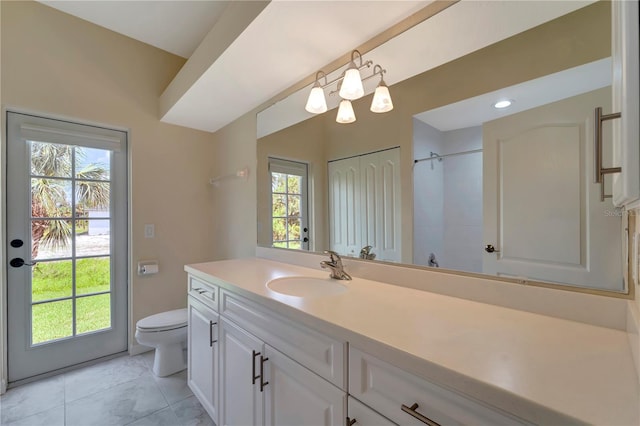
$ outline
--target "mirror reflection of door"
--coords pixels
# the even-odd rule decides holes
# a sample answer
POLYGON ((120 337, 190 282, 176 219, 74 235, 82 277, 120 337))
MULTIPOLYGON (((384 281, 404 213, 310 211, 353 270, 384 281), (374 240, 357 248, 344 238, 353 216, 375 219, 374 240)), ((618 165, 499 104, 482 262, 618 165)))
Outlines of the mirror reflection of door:
POLYGON ((328 162, 328 179, 330 248, 340 254, 355 257, 366 251, 370 259, 399 262, 401 257, 400 147, 380 151, 328 162))
POLYGON ((269 171, 271 178, 271 225, 272 247, 302 250, 309 250, 310 233, 308 215, 308 164, 299 162, 275 158, 269 158, 269 171))
MULTIPOLYGON (((493 244, 499 252, 483 254, 483 271, 503 276, 519 277, 599 288, 609 284, 611 290, 618 290, 623 281, 622 226, 623 215, 615 209, 610 198, 600 202, 600 185, 594 183, 593 170, 593 110, 599 106, 610 111, 611 88, 607 87, 485 123, 483 127, 484 157, 484 232, 485 244, 493 244)), ((605 149, 605 164, 611 165, 611 149, 605 149)), ((611 193, 610 180, 606 192, 611 193)))

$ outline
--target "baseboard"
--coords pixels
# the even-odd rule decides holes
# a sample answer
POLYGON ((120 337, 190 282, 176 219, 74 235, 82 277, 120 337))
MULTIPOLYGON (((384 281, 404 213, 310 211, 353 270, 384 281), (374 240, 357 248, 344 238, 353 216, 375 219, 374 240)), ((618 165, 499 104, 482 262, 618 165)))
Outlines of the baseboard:
POLYGON ((136 343, 130 346, 128 351, 130 356, 134 356, 137 355, 153 350, 153 348, 136 343))

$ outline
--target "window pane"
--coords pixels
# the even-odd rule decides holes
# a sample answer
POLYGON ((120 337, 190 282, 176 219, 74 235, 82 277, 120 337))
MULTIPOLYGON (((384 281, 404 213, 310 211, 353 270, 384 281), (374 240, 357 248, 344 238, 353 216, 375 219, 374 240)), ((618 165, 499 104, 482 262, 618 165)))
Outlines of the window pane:
POLYGON ((95 331, 111 327, 111 315, 110 294, 103 294, 101 295, 91 296, 78 298, 76 301, 76 332, 79 334, 95 331))
POLYGON ((59 298, 68 297, 72 296, 72 285, 73 281, 72 272, 72 260, 66 260, 64 261, 42 262, 35 265, 32 269, 32 301, 35 302, 59 298))
POLYGON ((288 198, 288 216, 299 217, 301 213, 300 211, 301 197, 302 196, 296 195, 290 195, 288 198))
POLYGON ((111 287, 110 284, 110 257, 100 257, 98 258, 77 259, 76 264, 76 294, 80 295, 85 294, 109 291, 111 287))
POLYGON ((286 248, 288 247, 288 243, 285 241, 281 241, 283 242, 275 242, 273 243, 273 247, 280 248, 286 248))
POLYGON ((111 155, 110 151, 105 150, 81 147, 76 147, 76 177, 80 179, 105 180, 109 180, 110 176, 110 171, 111 155))
POLYGON ((72 155, 73 147, 68 145, 59 145, 41 142, 31 142, 31 174, 35 176, 60 177, 70 178, 72 170, 72 155))
POLYGON ((109 217, 110 193, 110 182, 102 182, 78 180, 75 187, 76 197, 76 214, 82 217, 109 217))
POLYGON ((287 198, 286 195, 272 195, 272 217, 282 217, 286 216, 286 202, 287 198))
POLYGON ((40 304, 32 306, 32 343, 35 344, 66 337, 72 336, 72 300, 64 300, 60 301, 40 304))
POLYGON ((288 179, 288 193, 293 194, 301 194, 301 176, 287 175, 288 179))
POLYGON ((290 218, 288 221, 288 239, 291 240, 300 240, 300 219, 296 219, 290 218))
POLYGON ((303 247, 301 247, 301 242, 299 241, 290 241, 288 247, 288 248, 292 249, 296 249, 299 250, 303 247))
POLYGON ((287 175, 286 174, 276 173, 272 173, 272 192, 275 193, 285 193, 286 191, 286 179, 287 175))
POLYGON ((286 228, 286 219, 273 219, 272 237, 272 241, 276 242, 277 241, 282 241, 287 239, 286 228))
POLYGON ((71 257, 71 237, 72 231, 70 221, 58 220, 32 220, 31 226, 32 234, 31 238, 32 242, 32 259, 44 259, 71 257))
POLYGON ((76 256, 85 256, 110 255, 110 219, 95 219, 93 220, 86 220, 76 221, 76 234, 75 238, 76 246, 76 256), (78 233, 79 230, 83 233, 78 233))
POLYGON ((32 217, 45 217, 68 218, 72 218, 72 200, 71 181, 58 179, 49 179, 31 178, 31 213, 32 217))

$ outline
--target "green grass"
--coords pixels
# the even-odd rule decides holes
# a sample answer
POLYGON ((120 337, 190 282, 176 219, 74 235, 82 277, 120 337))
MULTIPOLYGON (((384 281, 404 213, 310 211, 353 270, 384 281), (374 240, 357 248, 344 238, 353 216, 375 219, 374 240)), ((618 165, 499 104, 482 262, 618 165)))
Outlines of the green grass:
MULTIPOLYGON (((72 300, 67 300, 32 305, 32 335, 33 343, 39 343, 51 340, 72 336, 72 300)), ((32 301, 36 302, 72 296, 72 261, 66 261, 42 262, 33 267, 32 284, 32 301)), ((110 327, 110 294, 96 295, 76 298, 76 335, 110 327)), ((76 261, 76 295, 84 295, 99 292, 110 291, 110 270, 109 257, 103 258, 80 259, 76 261)))

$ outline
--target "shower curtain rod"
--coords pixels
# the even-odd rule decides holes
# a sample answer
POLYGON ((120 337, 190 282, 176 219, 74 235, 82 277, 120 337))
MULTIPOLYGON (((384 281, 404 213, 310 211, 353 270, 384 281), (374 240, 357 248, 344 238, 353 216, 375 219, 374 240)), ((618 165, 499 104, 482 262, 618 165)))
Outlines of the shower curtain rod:
POLYGON ((476 149, 476 150, 463 151, 461 152, 442 155, 438 155, 419 159, 414 160, 414 164, 418 163, 418 162, 444 158, 452 156, 482 152, 484 150, 480 149, 476 149))

